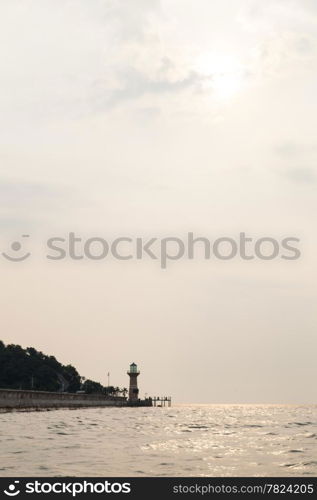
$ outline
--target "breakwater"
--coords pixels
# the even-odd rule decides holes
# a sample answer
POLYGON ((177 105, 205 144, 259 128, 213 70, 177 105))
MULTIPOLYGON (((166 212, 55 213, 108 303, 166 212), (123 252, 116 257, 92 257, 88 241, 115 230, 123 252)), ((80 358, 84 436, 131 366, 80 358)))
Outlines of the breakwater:
POLYGON ((0 411, 21 410, 35 410, 59 408, 74 408, 97 407, 116 407, 128 406, 126 399, 122 397, 107 398, 101 394, 89 394, 61 393, 41 391, 16 390, 6 389, 0 389, 0 411))

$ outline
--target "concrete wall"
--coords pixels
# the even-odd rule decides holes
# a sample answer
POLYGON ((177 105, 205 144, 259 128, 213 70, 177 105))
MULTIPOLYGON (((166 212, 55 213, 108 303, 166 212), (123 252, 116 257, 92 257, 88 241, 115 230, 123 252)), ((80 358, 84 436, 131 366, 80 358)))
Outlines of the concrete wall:
POLYGON ((56 408, 102 407, 105 406, 127 406, 127 402, 122 398, 106 399, 104 396, 95 394, 77 394, 61 393, 38 391, 10 390, 11 389, 0 389, 0 410, 29 409, 56 408))

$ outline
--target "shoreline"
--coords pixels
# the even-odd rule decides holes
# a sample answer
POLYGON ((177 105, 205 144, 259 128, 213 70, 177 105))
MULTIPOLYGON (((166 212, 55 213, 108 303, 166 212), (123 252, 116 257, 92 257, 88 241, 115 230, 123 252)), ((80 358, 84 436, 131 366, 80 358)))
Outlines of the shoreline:
POLYGON ((101 394, 94 394, 60 393, 41 391, 20 390, 12 389, 0 389, 0 413, 7 413, 13 411, 41 411, 64 408, 72 409, 85 408, 108 407, 148 407, 152 406, 151 400, 142 400, 131 402, 121 396, 108 398, 101 394))

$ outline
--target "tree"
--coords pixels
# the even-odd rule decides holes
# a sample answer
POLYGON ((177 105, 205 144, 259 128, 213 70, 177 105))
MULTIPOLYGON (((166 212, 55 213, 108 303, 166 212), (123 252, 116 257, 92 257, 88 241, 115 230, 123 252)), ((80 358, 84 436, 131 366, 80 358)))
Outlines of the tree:
POLYGON ((85 392, 89 394, 98 393, 104 393, 104 387, 99 383, 88 379, 83 383, 82 387, 85 392))
POLYGON ((18 345, 13 344, 5 345, 0 339, 0 388, 51 391, 55 392, 62 391, 75 392, 81 389, 90 394, 95 393, 104 394, 107 396, 114 396, 120 392, 119 387, 104 387, 100 383, 81 377, 76 368, 71 365, 63 365, 53 356, 48 356, 32 347, 28 347, 25 349, 18 345))
POLYGON ((0 340, 0 387, 5 388, 20 389, 31 389, 49 391, 58 391, 61 385, 60 382, 61 376, 67 383, 69 391, 76 391, 80 386, 80 377, 76 369, 70 365, 64 366, 60 363, 52 356, 47 356, 32 347, 25 349, 18 345, 11 344, 7 346, 0 340))

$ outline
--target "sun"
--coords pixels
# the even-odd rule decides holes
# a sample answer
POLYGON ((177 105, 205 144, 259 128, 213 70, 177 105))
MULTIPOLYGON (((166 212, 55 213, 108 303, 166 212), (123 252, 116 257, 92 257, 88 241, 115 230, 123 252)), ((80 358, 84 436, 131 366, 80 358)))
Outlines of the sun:
POLYGON ((220 99, 229 99, 235 96, 241 89, 242 83, 242 79, 236 75, 229 74, 220 74, 214 77, 213 81, 211 85, 213 90, 216 97, 220 99))
POLYGON ((218 100, 227 100, 232 98, 238 94, 241 90, 243 85, 243 70, 242 65, 238 58, 231 54, 216 52, 212 53, 203 54, 198 57, 196 66, 198 71, 207 77, 205 81, 205 87, 211 90, 213 97, 218 100))

